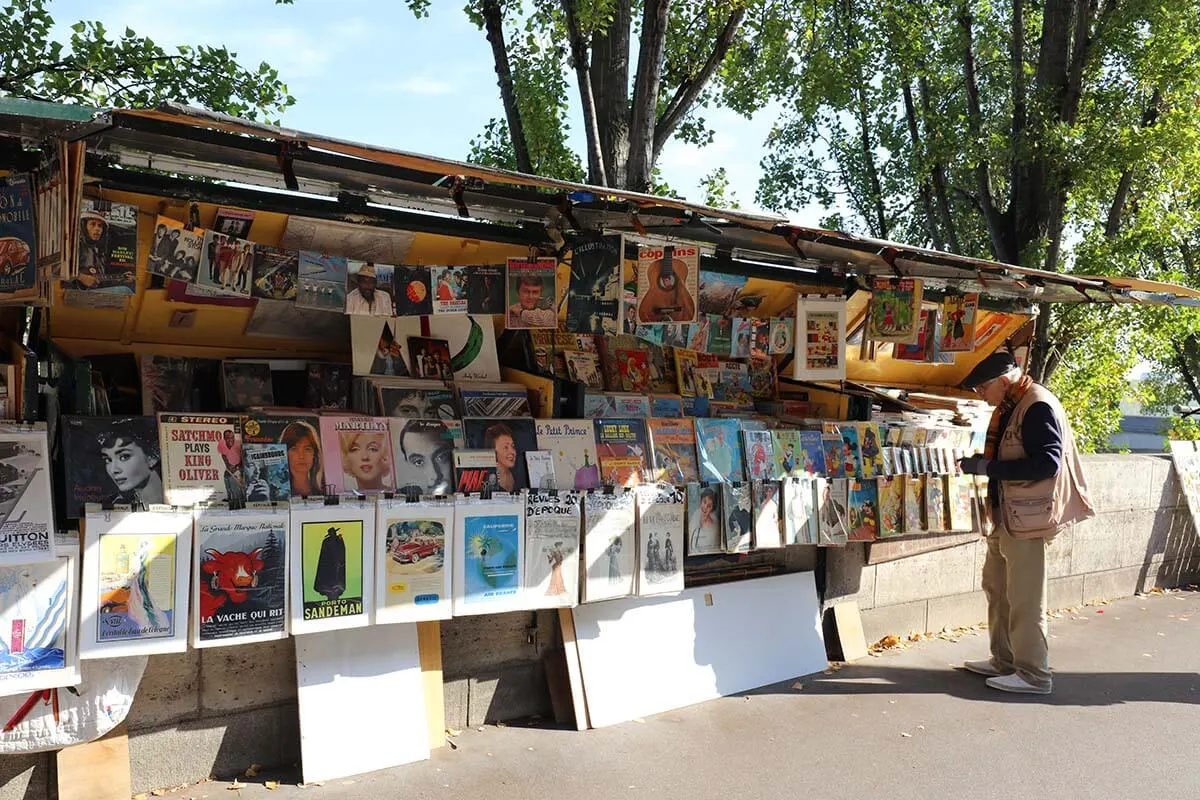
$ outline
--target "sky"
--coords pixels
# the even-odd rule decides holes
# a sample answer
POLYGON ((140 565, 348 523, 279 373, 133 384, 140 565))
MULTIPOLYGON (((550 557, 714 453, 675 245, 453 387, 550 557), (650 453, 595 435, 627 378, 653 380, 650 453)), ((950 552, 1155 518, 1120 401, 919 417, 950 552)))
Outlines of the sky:
MULTIPOLYGON (((169 49, 178 44, 227 45, 243 64, 271 63, 288 85, 297 102, 282 115, 283 126, 364 143, 454 159, 466 159, 470 141, 490 118, 503 116, 490 51, 485 36, 468 21, 462 9, 465 0, 434 0, 429 18, 416 20, 402 0, 297 0, 293 6, 278 6, 271 0, 113 0, 52 0, 49 7, 57 23, 57 36, 67 39, 70 25, 79 20, 99 20, 112 32, 128 27, 169 49)), ((767 106, 748 120, 726 110, 709 111, 706 115, 717 134, 712 144, 702 149, 676 142, 666 145, 658 163, 666 184, 696 203, 704 199, 698 181, 716 166, 725 166, 733 194, 742 208, 757 209, 753 198, 761 172, 762 144, 779 114, 778 106, 767 106)), ((796 215, 797 221, 815 226, 819 211, 796 215)), ((582 153, 582 141, 575 141, 576 151, 582 153)), ((575 115, 573 129, 581 127, 575 115)))

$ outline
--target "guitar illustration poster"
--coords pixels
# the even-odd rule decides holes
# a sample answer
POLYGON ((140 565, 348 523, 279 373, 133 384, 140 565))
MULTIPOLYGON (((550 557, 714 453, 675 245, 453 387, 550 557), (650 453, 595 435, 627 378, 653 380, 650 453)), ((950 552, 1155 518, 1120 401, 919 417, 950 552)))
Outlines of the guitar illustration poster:
POLYGON ((644 325, 661 325, 690 322, 696 319, 700 251, 696 245, 667 245, 662 247, 649 247, 640 249, 638 262, 637 323, 644 325))

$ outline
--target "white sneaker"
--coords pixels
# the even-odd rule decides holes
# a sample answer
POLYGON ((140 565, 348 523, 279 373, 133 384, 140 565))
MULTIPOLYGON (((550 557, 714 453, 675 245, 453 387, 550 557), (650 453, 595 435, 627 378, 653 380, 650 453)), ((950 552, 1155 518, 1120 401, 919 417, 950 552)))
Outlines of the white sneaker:
POLYGON ((989 687, 1003 691, 1017 693, 1039 694, 1044 695, 1051 693, 1051 686, 1040 687, 1030 684, 1018 675, 1012 674, 988 678, 986 683, 989 687))
POLYGON ((970 661, 964 662, 963 667, 970 672, 981 675, 990 677, 1007 675, 1012 673, 1002 671, 995 667, 993 663, 989 658, 984 660, 970 661))

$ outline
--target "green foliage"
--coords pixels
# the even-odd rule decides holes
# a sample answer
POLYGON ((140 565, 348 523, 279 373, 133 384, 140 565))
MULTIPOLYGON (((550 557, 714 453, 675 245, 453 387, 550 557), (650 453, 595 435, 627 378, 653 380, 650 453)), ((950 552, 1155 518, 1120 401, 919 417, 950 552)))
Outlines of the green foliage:
POLYGON ((724 209, 736 209, 740 208, 736 193, 731 190, 727 172, 724 167, 717 167, 700 179, 700 187, 703 193, 702 203, 713 208, 724 209))
POLYGON ((1195 417, 1176 417, 1172 419, 1167 432, 1167 439, 1170 441, 1193 441, 1200 440, 1200 421, 1195 417))
POLYGON ((0 11, 0 54, 0 95, 42 100, 112 106, 152 106, 167 100, 197 104, 222 112, 250 118, 275 115, 295 102, 276 70, 264 62, 254 68, 239 64, 237 54, 223 47, 183 45, 171 53, 129 28, 117 33, 110 32, 98 21, 79 21, 70 26, 70 38, 64 43, 52 38, 53 19, 44 0, 10 0, 0 11))

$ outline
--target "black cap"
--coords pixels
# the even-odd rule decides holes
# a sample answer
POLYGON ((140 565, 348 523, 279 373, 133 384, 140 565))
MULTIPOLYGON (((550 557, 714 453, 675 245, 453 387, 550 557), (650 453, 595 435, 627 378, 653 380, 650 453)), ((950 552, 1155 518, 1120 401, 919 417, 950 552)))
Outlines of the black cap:
POLYGON ((1005 351, 998 351, 988 356, 975 366, 962 382, 962 388, 972 389, 982 384, 1004 375, 1018 365, 1012 355, 1005 351))

